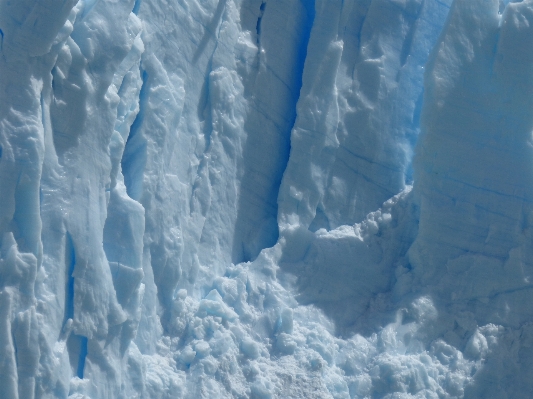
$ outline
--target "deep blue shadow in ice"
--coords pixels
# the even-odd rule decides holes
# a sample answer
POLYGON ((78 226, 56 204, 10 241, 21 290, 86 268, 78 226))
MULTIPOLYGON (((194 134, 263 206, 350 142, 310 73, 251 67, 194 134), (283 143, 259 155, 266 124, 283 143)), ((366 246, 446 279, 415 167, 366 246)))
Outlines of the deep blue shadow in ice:
POLYGON ((65 241, 65 264, 66 268, 65 285, 65 308, 63 326, 68 319, 74 319, 74 279, 73 274, 76 261, 76 254, 71 235, 67 231, 65 241))
POLYGON ((139 200, 141 196, 143 188, 143 176, 146 163, 147 152, 147 142, 145 137, 139 132, 144 120, 146 103, 148 99, 149 87, 147 71, 142 71, 142 85, 139 97, 139 111, 130 129, 130 132, 125 147, 123 156, 121 162, 122 171, 127 192, 132 199, 139 200))
POLYGON ((77 375, 80 379, 84 379, 84 375, 85 363, 88 350, 87 345, 88 347, 88 341, 87 337, 81 336, 80 339, 80 351, 78 365, 77 371, 77 375))
POLYGON ((139 11, 142 1, 143 0, 135 0, 135 3, 133 8, 132 11, 135 15, 138 15, 139 11))
MULTIPOLYGON (((279 235, 277 220, 278 207, 277 200, 282 179, 290 154, 290 135, 297 117, 296 108, 299 99, 308 44, 315 16, 314 1, 306 0, 301 2, 303 10, 299 32, 296 32, 296 52, 288 62, 292 69, 288 73, 289 79, 283 79, 270 64, 267 56, 265 66, 268 72, 256 76, 255 84, 267 84, 271 82, 283 88, 278 95, 286 98, 273 98, 272 93, 267 90, 250 95, 250 106, 252 110, 245 123, 244 130, 249 133, 243 153, 244 173, 241 183, 241 189, 232 252, 232 261, 235 263, 254 260, 262 249, 272 246, 277 242, 279 235), (278 104, 272 104, 273 101, 285 103, 283 110, 278 110, 278 104)), ((242 6, 247 11, 243 18, 250 30, 255 28, 257 35, 256 41, 267 54, 276 54, 273 30, 279 28, 268 25, 267 19, 270 8, 264 3, 254 3, 250 1, 242 6), (254 12, 248 11, 255 5, 258 9, 254 12), (252 21, 253 14, 257 20, 252 21)))
POLYGON ((256 32, 257 36, 256 43, 260 46, 261 25, 261 23, 264 13, 266 6, 266 2, 263 1, 260 7, 260 12, 259 16, 257 20, 256 27, 256 32))
POLYGON ((303 0, 302 3, 304 5, 307 15, 307 20, 304 25, 304 29, 302 33, 302 39, 299 48, 297 61, 295 67, 297 71, 293 85, 297 90, 297 95, 294 104, 294 118, 292 122, 293 127, 296 119, 296 105, 299 99, 303 80, 304 65, 307 57, 307 51, 312 28, 314 23, 315 15, 314 0, 303 0))
POLYGON ((71 369, 73 374, 82 380, 84 377, 85 367, 86 363, 86 359, 88 352, 88 339, 87 337, 71 333, 67 341, 67 347, 71 369))

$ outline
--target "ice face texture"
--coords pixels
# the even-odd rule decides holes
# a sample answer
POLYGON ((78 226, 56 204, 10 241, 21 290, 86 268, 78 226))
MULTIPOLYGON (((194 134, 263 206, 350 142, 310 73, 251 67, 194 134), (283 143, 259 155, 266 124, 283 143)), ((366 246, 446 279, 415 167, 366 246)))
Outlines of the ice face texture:
POLYGON ((533 393, 533 1, 454 0, 0 0, 0 396, 10 399, 100 398, 531 398, 533 393))

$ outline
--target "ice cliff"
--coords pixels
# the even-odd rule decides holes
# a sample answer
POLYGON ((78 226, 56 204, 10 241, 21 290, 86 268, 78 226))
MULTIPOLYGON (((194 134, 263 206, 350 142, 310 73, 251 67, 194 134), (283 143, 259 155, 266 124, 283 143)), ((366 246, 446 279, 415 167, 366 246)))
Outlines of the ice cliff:
POLYGON ((532 398, 533 386, 533 1, 445 0, 0 0, 0 397, 8 399, 321 398, 532 398))

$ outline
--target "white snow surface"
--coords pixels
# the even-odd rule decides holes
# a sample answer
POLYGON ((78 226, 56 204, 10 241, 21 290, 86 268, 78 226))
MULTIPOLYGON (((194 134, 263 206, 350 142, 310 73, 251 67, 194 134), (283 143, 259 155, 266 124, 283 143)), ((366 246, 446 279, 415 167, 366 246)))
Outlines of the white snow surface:
POLYGON ((532 398, 533 386, 533 1, 452 0, 0 0, 0 397, 8 399, 321 398, 532 398))

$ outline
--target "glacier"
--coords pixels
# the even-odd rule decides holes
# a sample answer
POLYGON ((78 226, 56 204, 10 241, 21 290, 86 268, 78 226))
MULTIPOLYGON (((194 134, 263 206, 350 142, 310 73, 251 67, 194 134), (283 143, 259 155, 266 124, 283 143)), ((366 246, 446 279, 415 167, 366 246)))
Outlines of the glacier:
POLYGON ((533 390, 533 0, 0 0, 0 397, 8 399, 321 398, 531 398, 533 390))

